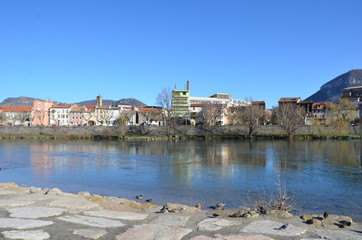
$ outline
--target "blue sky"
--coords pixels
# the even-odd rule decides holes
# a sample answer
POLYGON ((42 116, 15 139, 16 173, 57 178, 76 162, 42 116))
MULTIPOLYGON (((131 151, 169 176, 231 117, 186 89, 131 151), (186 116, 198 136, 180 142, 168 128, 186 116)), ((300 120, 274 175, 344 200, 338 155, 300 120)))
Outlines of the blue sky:
POLYGON ((264 100, 269 108, 275 105, 280 97, 297 97, 306 98, 318 90, 321 85, 349 70, 362 68, 362 0, 273 0, 217 0, 66 0, 0 0, 0 102, 9 97, 26 96, 69 103, 92 99, 99 95, 106 99, 136 98, 153 106, 157 95, 164 87, 184 89, 187 80, 191 81, 191 95, 205 97, 217 93, 229 93, 236 99, 264 100))

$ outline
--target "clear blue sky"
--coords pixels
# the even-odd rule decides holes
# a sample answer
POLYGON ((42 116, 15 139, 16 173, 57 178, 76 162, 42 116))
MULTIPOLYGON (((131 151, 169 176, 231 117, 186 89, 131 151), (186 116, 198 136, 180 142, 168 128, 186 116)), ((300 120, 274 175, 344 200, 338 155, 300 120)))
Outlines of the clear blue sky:
POLYGON ((187 80, 191 80, 191 95, 205 97, 217 93, 229 93, 236 99, 264 100, 269 108, 275 105, 280 97, 297 97, 306 98, 318 90, 322 84, 352 69, 362 68, 362 0, 252 0, 94 0, 0 0, 0 102, 9 97, 26 96, 69 103, 92 99, 100 94, 105 99, 117 100, 132 97, 154 106, 157 94, 165 87, 183 89, 187 80))

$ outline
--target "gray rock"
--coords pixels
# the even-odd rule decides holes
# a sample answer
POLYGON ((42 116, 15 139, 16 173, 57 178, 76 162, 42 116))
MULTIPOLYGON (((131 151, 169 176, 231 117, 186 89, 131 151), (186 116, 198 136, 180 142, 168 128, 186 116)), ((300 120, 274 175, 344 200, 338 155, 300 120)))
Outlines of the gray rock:
POLYGON ((326 238, 330 240, 361 240, 362 238, 362 233, 353 232, 353 231, 334 230, 313 230, 314 233, 322 238, 326 238))
POLYGON ((16 192, 4 189, 0 188, 0 195, 3 195, 16 193, 16 192))
POLYGON ((248 235, 225 235, 215 234, 216 238, 209 237, 201 235, 202 236, 197 236, 190 239, 192 240, 272 240, 274 239, 263 235, 258 234, 248 235))
POLYGON ((2 233, 6 239, 12 239, 31 240, 41 240, 48 239, 50 238, 50 234, 42 230, 27 230, 23 231, 19 230, 14 230, 12 231, 6 231, 2 232, 2 233))
POLYGON ((203 231, 216 231, 221 229, 224 227, 226 227, 234 225, 242 224, 241 222, 237 221, 232 221, 224 219, 210 218, 208 219, 206 219, 199 223, 198 224, 198 230, 203 231))
POLYGON ((30 219, 26 219, 0 218, 0 228, 5 228, 24 229, 29 229, 51 225, 55 222, 50 221, 36 220, 30 219))
POLYGON ((161 225, 165 226, 176 227, 180 227, 184 226, 187 222, 189 220, 190 216, 179 215, 171 214, 162 214, 162 215, 152 221, 151 224, 161 225))
POLYGON ((275 222, 277 221, 263 220, 258 220, 260 221, 256 221, 252 222, 241 230, 241 232, 251 233, 255 233, 270 234, 280 236, 297 236, 301 235, 306 232, 306 229, 301 228, 290 224, 289 225, 286 229, 280 230, 278 229, 285 223, 275 222))
POLYGON ((116 240, 156 240, 160 239, 175 240, 179 240, 183 238, 183 237, 193 231, 191 230, 193 229, 174 227, 163 226, 151 224, 144 224, 142 225, 137 225, 132 228, 129 229, 125 232, 121 234, 116 236, 116 240))
POLYGON ((57 216, 61 214, 66 210, 62 208, 39 207, 22 207, 20 208, 7 208, 6 210, 10 212, 10 217, 19 218, 31 218, 35 219, 36 218, 46 217, 57 216))
POLYGON ((0 202, 0 207, 18 207, 30 205, 35 203, 34 201, 18 200, 1 199, 0 202))
POLYGON ((101 210, 97 210, 99 211, 88 211, 84 212, 85 215, 98 217, 102 217, 115 219, 130 220, 142 220, 148 217, 148 214, 137 213, 120 211, 101 210))
POLYGON ((81 236, 86 238, 93 239, 97 239, 103 237, 106 233, 107 235, 107 231, 106 231, 102 229, 96 229, 92 228, 90 229, 78 229, 73 231, 73 234, 81 236))
POLYGON ((89 226, 94 227, 106 228, 119 227, 123 227, 125 224, 117 220, 112 220, 104 218, 94 217, 77 215, 74 215, 70 216, 58 217, 57 219, 68 222, 76 224, 80 224, 89 226))
POLYGON ((71 209, 86 210, 97 207, 99 207, 99 205, 88 201, 82 197, 76 196, 66 196, 58 195, 57 199, 47 204, 48 206, 57 207, 67 208, 71 209))

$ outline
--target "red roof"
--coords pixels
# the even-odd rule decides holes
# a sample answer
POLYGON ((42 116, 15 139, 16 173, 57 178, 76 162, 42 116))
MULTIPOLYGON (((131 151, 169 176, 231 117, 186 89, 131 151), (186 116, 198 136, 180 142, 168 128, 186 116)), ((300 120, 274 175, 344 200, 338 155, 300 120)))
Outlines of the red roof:
POLYGON ((31 106, 2 106, 4 107, 0 107, 0 111, 1 110, 4 112, 31 112, 31 111, 33 107, 31 106))

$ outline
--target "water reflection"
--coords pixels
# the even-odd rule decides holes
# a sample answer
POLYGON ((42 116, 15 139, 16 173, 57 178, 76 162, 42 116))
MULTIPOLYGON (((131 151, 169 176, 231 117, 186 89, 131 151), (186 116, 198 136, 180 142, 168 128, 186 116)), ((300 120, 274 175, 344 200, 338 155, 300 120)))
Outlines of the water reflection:
POLYGON ((173 141, 86 141, 0 141, 0 166, 9 169, 1 172, 3 181, 45 187, 58 187, 65 191, 88 191, 99 194, 131 197, 141 193, 149 194, 157 202, 162 205, 164 200, 191 204, 202 202, 211 204, 215 201, 227 202, 229 207, 235 207, 246 201, 245 196, 253 198, 265 190, 274 190, 276 181, 275 170, 280 168, 283 183, 290 194, 297 199, 302 209, 318 209, 331 208, 348 215, 352 208, 356 215, 362 216, 362 206, 355 206, 362 196, 362 141, 298 141, 294 142, 280 141, 173 141))

